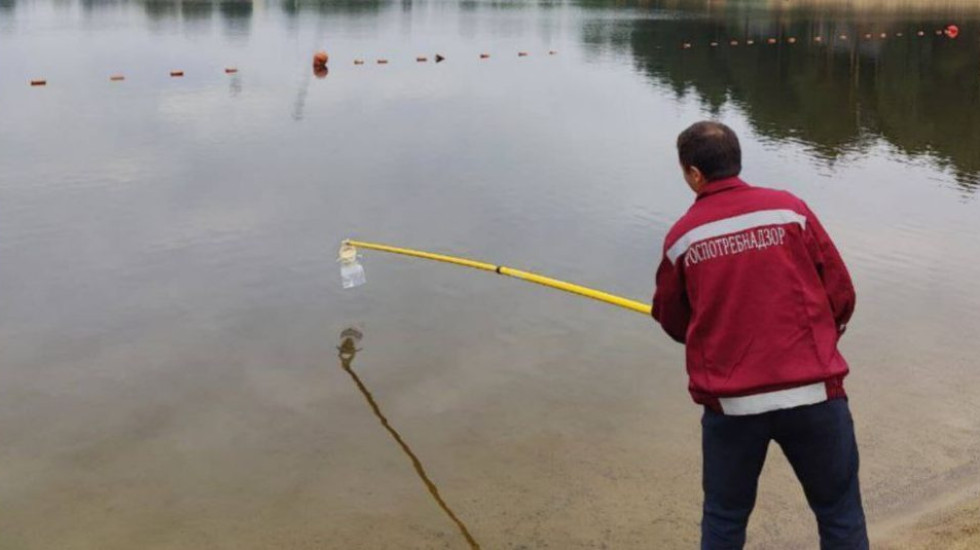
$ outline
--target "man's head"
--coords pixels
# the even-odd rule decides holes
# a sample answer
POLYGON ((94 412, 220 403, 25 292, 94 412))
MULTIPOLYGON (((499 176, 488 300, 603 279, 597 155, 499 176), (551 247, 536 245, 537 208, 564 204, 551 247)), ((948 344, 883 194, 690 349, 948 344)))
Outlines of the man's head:
POLYGON ((686 181, 695 192, 699 192, 704 185, 712 181, 738 176, 741 171, 741 152, 738 137, 729 127, 721 123, 710 121, 701 121, 690 126, 678 136, 677 144, 679 159, 686 181))

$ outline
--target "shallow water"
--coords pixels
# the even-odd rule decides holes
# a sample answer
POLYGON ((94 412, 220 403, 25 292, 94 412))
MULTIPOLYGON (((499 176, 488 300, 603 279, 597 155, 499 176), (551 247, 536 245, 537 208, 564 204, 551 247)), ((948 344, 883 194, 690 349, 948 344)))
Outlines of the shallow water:
MULTIPOLYGON (((972 490, 980 473, 980 374, 975 365, 980 304, 980 109, 980 13, 962 5, 858 11, 814 2, 769 9, 764 3, 604 2, 55 2, 0 0, 0 475, 0 548, 468 548, 690 548, 697 539, 700 500, 699 411, 687 397, 682 352, 643 316, 531 285, 467 270, 366 252, 367 287, 342 292, 335 258, 340 239, 351 237, 468 256, 540 272, 643 300, 649 299, 663 233, 691 202, 672 152, 676 134, 693 120, 714 115, 742 135, 747 181, 791 190, 809 202, 838 241, 856 282, 860 301, 844 347, 853 367, 848 386, 862 449, 862 478, 873 532, 972 490), (322 46, 332 55, 328 77, 318 80, 309 71, 311 53, 322 46), (952 20, 963 29, 955 42, 932 34, 952 20)), ((753 548, 812 548, 816 530, 791 472, 774 446, 750 530, 753 548)))

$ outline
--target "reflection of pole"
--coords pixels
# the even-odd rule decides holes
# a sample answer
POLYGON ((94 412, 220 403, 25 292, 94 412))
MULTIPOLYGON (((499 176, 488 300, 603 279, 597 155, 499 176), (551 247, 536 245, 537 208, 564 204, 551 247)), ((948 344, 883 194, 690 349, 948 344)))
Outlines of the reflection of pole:
POLYGON ((351 363, 359 350, 355 345, 362 337, 361 333, 354 329, 347 329, 341 333, 342 342, 338 349, 342 367, 350 376, 381 423, 409 458, 417 474, 424 484, 433 498, 446 515, 454 522, 471 549, 480 550, 480 546, 470 533, 465 525, 442 498, 437 487, 429 477, 417 456, 411 449, 398 432, 393 428, 370 392, 352 369, 351 363))

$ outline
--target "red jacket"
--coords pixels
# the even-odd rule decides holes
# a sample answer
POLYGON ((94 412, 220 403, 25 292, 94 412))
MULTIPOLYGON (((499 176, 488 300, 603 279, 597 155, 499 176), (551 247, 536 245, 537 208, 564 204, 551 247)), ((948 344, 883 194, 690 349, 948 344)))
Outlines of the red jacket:
POLYGON ((753 414, 815 403, 844 396, 843 382, 849 367, 836 346, 854 309, 855 295, 850 276, 830 237, 804 202, 788 192, 749 186, 737 177, 708 183, 699 194, 694 204, 667 234, 653 302, 653 315, 672 338, 685 344, 690 393, 695 401, 727 414, 753 414))

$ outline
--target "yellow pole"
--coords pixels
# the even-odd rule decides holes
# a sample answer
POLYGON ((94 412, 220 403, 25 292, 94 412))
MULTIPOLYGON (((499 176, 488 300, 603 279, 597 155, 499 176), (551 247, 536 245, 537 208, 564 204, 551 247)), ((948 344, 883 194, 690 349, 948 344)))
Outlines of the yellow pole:
POLYGON ((651 305, 575 284, 562 281, 533 273, 507 267, 451 256, 369 242, 350 240, 346 240, 342 243, 348 246, 385 252, 453 264, 496 273, 590 298, 648 315, 650 315, 652 309, 651 305))

